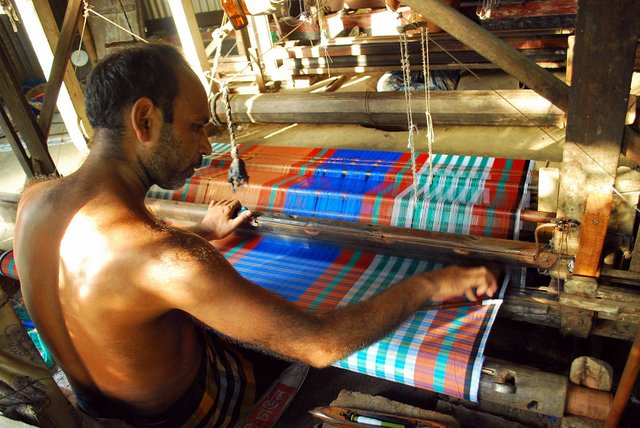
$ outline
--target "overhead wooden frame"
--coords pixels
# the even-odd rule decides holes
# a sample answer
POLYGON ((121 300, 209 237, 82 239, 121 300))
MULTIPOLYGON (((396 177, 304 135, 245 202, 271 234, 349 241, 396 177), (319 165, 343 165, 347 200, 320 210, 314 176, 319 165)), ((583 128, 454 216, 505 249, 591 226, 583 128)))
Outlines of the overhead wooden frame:
POLYGON ((453 8, 439 0, 404 0, 403 2, 458 40, 507 72, 550 101, 564 112, 568 110, 569 89, 568 85, 506 43, 466 17, 453 8))
MULTIPOLYGON (((440 0, 404 0, 403 2, 451 35, 532 89, 550 101, 564 112, 569 112, 569 86, 506 43, 440 0)), ((640 159, 640 144, 637 133, 625 126, 623 151, 629 159, 640 159)), ((635 58, 635 51, 629 58, 635 58)), ((628 14, 634 17, 638 15, 628 14)), ((628 85, 624 88, 628 91, 628 85)))
POLYGON ((72 48, 72 40, 75 33, 76 24, 79 18, 82 4, 82 0, 69 0, 66 10, 63 23, 55 50, 53 62, 49 76, 39 119, 39 124, 42 129, 44 135, 48 136, 56 104, 72 48))
MULTIPOLYGON (((20 83, 15 79, 15 73, 3 45, 0 41, 0 93, 5 104, 11 113, 13 121, 23 140, 29 153, 30 158, 21 147, 13 147, 17 157, 25 157, 19 161, 28 176, 58 174, 57 170, 47 148, 46 138, 39 127, 31 110, 22 92, 20 83)), ((10 141, 14 134, 8 133, 10 141)))
MULTIPOLYGON (((37 58, 46 76, 51 73, 56 58, 53 53, 57 50, 60 31, 54 17, 49 3, 45 0, 26 0, 15 3, 24 25, 28 28, 27 34, 35 52, 37 58)), ((87 136, 92 137, 92 130, 85 115, 83 93, 74 71, 69 65, 69 59, 68 54, 66 58, 60 57, 57 61, 61 63, 62 71, 64 75, 64 87, 61 83, 58 89, 59 95, 55 100, 72 142, 79 152, 86 156, 88 150, 86 139, 80 125, 81 121, 87 136)), ((72 24, 72 28, 68 30, 73 35, 76 26, 77 18, 72 24)), ((47 132, 50 124, 50 119, 44 119, 49 120, 49 124, 44 123, 47 132)), ((61 46, 60 49, 67 50, 66 46, 61 46)), ((51 86, 56 86, 52 82, 51 86)))

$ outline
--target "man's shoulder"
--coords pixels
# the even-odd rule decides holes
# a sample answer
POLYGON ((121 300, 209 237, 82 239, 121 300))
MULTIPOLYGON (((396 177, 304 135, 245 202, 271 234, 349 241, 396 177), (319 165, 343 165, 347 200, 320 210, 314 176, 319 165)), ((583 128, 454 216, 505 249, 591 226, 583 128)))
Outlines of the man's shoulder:
POLYGON ((20 197, 18 206, 23 218, 24 216, 32 217, 40 215, 46 215, 47 211, 55 208, 55 202, 60 199, 59 195, 61 192, 56 191, 60 183, 61 179, 48 176, 40 176, 29 180, 26 185, 20 197))
POLYGON ((209 256, 213 256, 218 253, 211 244, 200 236, 186 230, 158 223, 155 225, 151 226, 152 234, 158 250, 165 254, 180 257, 178 260, 188 260, 192 258, 199 260, 205 259, 209 256))

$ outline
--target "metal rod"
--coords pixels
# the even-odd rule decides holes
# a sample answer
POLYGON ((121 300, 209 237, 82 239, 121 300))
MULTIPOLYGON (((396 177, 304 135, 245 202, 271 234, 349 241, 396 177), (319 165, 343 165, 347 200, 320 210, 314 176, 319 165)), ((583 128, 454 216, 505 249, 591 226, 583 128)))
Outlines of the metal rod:
MULTIPOLYGON (((257 217, 257 226, 244 225, 242 231, 250 233, 264 233, 335 242, 359 248, 375 249, 417 258, 434 257, 458 260, 471 258, 479 260, 549 269, 558 260, 558 255, 547 253, 537 254, 537 248, 535 243, 504 239, 490 238, 378 225, 288 215, 276 213, 260 213, 257 217)), ((178 223, 199 224, 206 212, 207 205, 195 204, 174 201, 146 199, 147 207, 158 216, 178 223)))

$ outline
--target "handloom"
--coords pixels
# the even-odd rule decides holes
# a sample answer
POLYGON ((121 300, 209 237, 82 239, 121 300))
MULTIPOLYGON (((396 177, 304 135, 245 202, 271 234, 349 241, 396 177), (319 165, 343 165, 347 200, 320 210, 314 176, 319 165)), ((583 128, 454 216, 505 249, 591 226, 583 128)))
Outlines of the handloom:
MULTIPOLYGON (((428 184, 427 155, 418 154, 417 205, 413 202, 409 153, 257 146, 239 146, 252 180, 234 193, 227 182, 227 172, 230 162, 228 145, 220 144, 213 147, 213 153, 182 189, 172 192, 153 188, 148 197, 203 203, 215 199, 236 198, 253 211, 266 211, 476 235, 509 238, 517 236, 519 228, 519 211, 527 201, 527 188, 531 167, 528 161, 477 157, 433 155, 433 181, 428 184)), ((311 311, 324 311, 367 299, 399 280, 418 272, 436 269, 440 266, 433 261, 380 254, 316 241, 264 235, 250 237, 234 236, 215 244, 243 276, 311 311)), ((485 342, 501 302, 495 298, 480 305, 418 312, 386 338, 333 364, 339 367, 470 400, 476 401, 485 342)))

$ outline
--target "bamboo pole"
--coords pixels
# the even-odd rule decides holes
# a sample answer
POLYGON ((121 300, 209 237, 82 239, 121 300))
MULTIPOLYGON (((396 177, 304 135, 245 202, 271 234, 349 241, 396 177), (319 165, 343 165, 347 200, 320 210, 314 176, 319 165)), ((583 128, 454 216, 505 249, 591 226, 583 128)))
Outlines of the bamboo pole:
MULTIPOLYGON (((395 125, 406 122, 407 107, 404 95, 400 92, 338 92, 336 93, 290 94, 275 93, 250 95, 234 94, 230 100, 233 120, 237 123, 347 123, 369 125, 395 125)), ((465 90, 467 91, 441 91, 431 93, 431 113, 434 124, 545 126, 564 127, 564 113, 547 100, 530 90, 502 90, 499 95, 492 91, 465 90)), ((416 98, 411 100, 416 125, 425 125, 424 100, 416 98)), ((214 111, 214 118, 221 122, 227 122, 223 101, 218 98, 214 111)))

